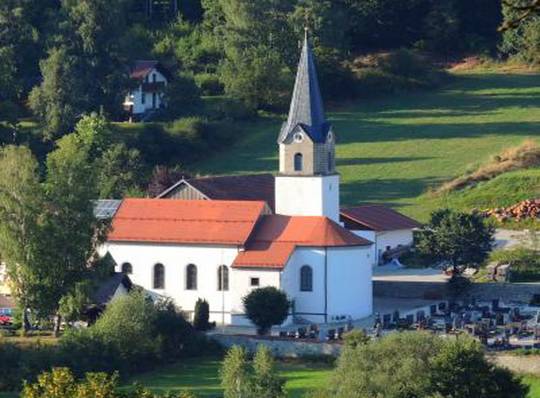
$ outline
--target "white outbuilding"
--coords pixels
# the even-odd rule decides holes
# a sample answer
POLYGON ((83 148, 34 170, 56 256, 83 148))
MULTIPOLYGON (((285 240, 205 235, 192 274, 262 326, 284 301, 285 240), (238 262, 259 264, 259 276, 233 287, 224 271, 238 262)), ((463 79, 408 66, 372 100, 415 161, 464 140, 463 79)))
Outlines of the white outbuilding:
POLYGON ((123 103, 124 109, 130 116, 141 117, 147 113, 157 110, 165 106, 164 96, 166 87, 168 83, 168 73, 157 60, 137 60, 134 64, 129 77, 136 83, 136 87, 127 94, 123 103))

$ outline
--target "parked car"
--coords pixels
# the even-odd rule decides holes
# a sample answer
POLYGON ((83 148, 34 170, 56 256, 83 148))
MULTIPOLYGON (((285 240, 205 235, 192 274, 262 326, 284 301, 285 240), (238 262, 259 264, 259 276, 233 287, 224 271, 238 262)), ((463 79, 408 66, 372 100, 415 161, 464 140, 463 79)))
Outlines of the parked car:
POLYGON ((0 326, 8 326, 12 324, 12 320, 11 316, 5 315, 0 315, 0 326))

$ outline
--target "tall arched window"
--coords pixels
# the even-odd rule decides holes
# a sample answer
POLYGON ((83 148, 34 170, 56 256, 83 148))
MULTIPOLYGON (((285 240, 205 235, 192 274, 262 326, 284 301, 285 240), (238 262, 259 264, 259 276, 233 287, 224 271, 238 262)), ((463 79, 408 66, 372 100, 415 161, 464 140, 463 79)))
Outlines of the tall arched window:
POLYGON ((186 290, 197 290, 197 267, 193 264, 188 264, 186 268, 186 290))
POLYGON ((303 291, 312 291, 313 289, 313 272, 311 267, 307 265, 305 265, 300 268, 300 290, 303 291))
POLYGON ((156 289, 164 289, 165 285, 165 270, 163 264, 158 263, 154 266, 153 275, 153 288, 156 289))
POLYGON ((218 267, 218 291, 228 291, 229 289, 229 271, 227 266, 223 265, 222 265, 218 267))
POLYGON ((133 270, 132 265, 130 263, 126 262, 127 263, 123 263, 121 267, 121 272, 125 274, 132 274, 133 270))
POLYGON ((303 169, 303 155, 300 153, 296 153, 294 156, 294 171, 302 171, 303 169))

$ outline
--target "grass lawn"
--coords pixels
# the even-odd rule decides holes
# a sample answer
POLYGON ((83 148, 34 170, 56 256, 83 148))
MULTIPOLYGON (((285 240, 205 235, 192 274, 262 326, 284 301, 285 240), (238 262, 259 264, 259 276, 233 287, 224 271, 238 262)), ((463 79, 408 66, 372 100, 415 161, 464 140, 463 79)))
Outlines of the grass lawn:
MULTIPOLYGON (((165 367, 155 371, 134 377, 131 382, 137 381, 154 392, 163 393, 169 391, 191 390, 199 396, 207 398, 214 397, 221 397, 222 391, 220 387, 219 370, 221 359, 206 358, 204 359, 192 359, 165 367)), ((283 362, 278 365, 283 376, 287 379, 286 388, 291 398, 302 398, 306 392, 324 385, 332 369, 329 365, 321 363, 304 363, 293 361, 295 362, 283 362)))
MULTIPOLYGON (((441 201, 424 194, 428 188, 459 175, 509 146, 517 145, 528 138, 540 137, 540 74, 482 72, 454 73, 454 80, 442 89, 415 93, 400 93, 369 100, 359 100, 328 113, 338 138, 337 163, 342 180, 342 202, 347 205, 362 202, 382 202, 391 204, 407 214, 425 221, 431 210, 440 205, 441 201)), ((275 172, 278 166, 276 140, 282 120, 269 118, 264 121, 247 125, 243 129, 243 137, 225 150, 194 165, 194 170, 204 174, 222 174, 262 172, 275 172)), ((529 195, 529 188, 525 187, 519 195, 515 193, 507 200, 516 200, 529 195)), ((535 180, 540 173, 536 169, 535 180)), ((450 206, 454 198, 449 198, 450 206)))
POLYGON ((524 381, 530 386, 530 390, 528 396, 528 398, 540 398, 540 376, 524 376, 524 381))
MULTIPOLYGON (((175 391, 190 390, 202 398, 216 398, 221 397, 222 391, 220 387, 219 370, 221 360, 214 358, 191 359, 158 369, 135 377, 127 383, 124 389, 128 389, 136 381, 155 392, 160 394, 169 391, 175 391)), ((309 391, 324 386, 328 381, 332 366, 321 363, 304 363, 295 361, 293 362, 279 362, 279 368, 282 374, 287 379, 286 388, 290 398, 301 398, 309 391)), ((540 376, 525 376, 524 380, 531 388, 528 398, 540 398, 540 376)), ((15 393, 0 393, 0 398, 15 398, 19 395, 15 393)))

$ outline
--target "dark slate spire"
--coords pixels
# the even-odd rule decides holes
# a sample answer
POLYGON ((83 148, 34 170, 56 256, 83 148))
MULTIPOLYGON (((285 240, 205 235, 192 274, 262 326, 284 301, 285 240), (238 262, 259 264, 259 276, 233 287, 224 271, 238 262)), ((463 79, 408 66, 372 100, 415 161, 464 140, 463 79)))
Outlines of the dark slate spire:
POLYGON ((326 136, 330 127, 326 120, 317 75, 313 53, 308 41, 307 28, 298 67, 294 89, 287 122, 283 126, 279 136, 278 143, 283 142, 294 128, 299 125, 306 131, 314 142, 321 143, 326 142, 326 136))

